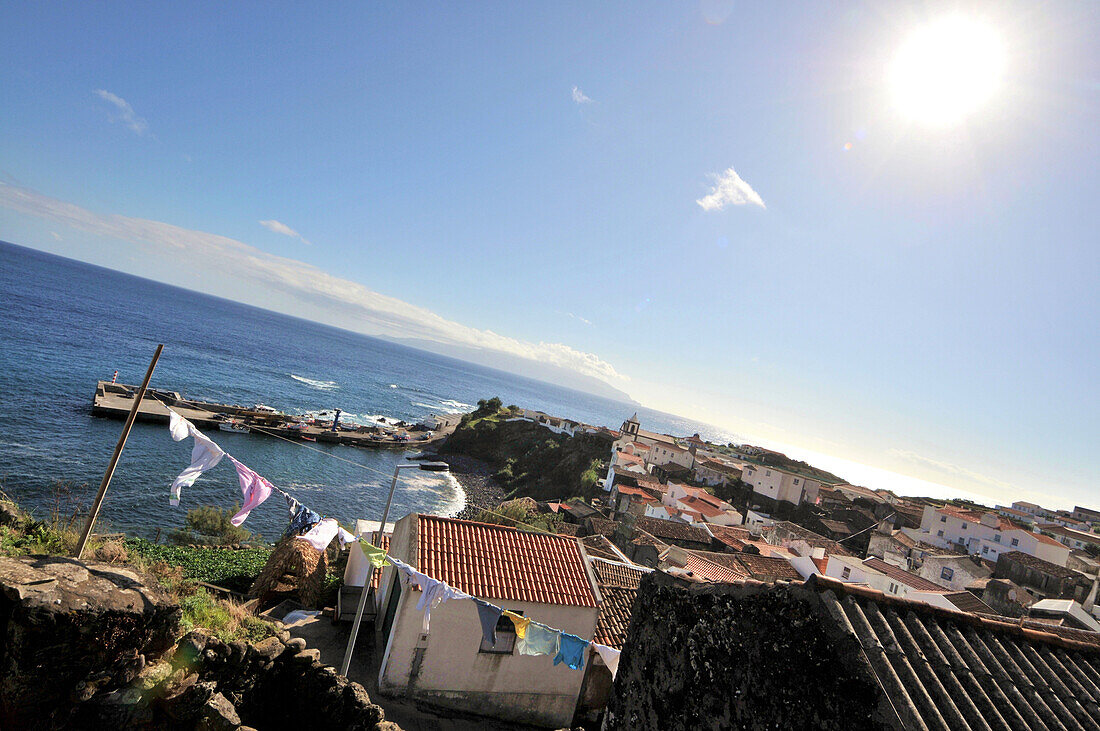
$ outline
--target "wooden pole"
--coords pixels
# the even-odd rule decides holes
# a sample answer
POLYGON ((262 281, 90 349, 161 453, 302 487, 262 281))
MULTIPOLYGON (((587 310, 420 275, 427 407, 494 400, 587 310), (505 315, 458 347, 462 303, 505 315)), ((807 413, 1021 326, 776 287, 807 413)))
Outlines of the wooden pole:
POLYGON ((143 381, 138 392, 135 397, 134 402, 103 478, 91 510, 79 544, 75 554, 77 558, 81 558, 89 540, 104 499, 108 487, 133 424, 136 418, 156 365, 163 349, 163 344, 158 344, 143 381))

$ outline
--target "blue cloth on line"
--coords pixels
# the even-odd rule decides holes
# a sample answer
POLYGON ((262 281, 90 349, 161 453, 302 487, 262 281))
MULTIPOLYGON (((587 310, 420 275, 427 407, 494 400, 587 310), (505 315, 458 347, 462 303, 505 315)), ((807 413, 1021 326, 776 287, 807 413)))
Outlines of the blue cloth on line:
POLYGON ((502 614, 502 609, 496 606, 476 598, 474 600, 477 608, 485 642, 491 645, 495 645, 496 641, 496 626, 502 614))
POLYGON ((559 648, 552 664, 557 665, 564 662, 568 667, 575 670, 580 669, 584 662, 584 652, 587 647, 589 642, 571 634, 562 632, 560 637, 559 648))
POLYGON ((321 516, 307 507, 302 506, 292 520, 284 536, 288 536, 294 534, 299 535, 308 530, 313 526, 321 522, 321 516))
POLYGON ((548 627, 539 623, 532 621, 528 626, 524 637, 518 640, 517 644, 520 654, 527 655, 547 655, 552 657, 559 652, 559 641, 560 631, 548 627))

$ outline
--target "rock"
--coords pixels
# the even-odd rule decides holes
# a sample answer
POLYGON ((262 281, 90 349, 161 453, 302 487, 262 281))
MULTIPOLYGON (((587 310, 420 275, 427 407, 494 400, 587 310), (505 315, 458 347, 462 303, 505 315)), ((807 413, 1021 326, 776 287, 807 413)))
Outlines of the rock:
POLYGON ((232 664, 237 664, 244 660, 249 647, 247 643, 238 640, 230 643, 229 646, 229 662, 232 664))
POLYGON ((34 556, 16 558, 0 556, 0 728, 37 728, 61 725, 72 711, 72 698, 82 699, 104 688, 111 689, 125 685, 142 670, 141 655, 155 657, 171 646, 181 615, 180 609, 154 581, 130 569, 97 562, 81 562, 71 558, 34 556))
POLYGON ((293 657, 291 662, 308 665, 319 661, 320 657, 320 651, 317 649, 307 649, 309 650, 304 650, 293 657))
POLYGON ((9 501, 0 501, 0 525, 5 526, 19 527, 28 521, 29 517, 18 505, 9 501))
POLYGON ((239 726, 241 722, 234 706, 220 693, 214 693, 204 705, 198 722, 195 727, 197 731, 235 731, 239 726))
POLYGON ((286 648, 289 652, 297 654, 305 650, 307 645, 306 641, 301 638, 294 638, 286 643, 286 648))
POLYGON ((285 644, 291 640, 291 635, 289 631, 285 630, 280 630, 277 634, 278 639, 285 644))
POLYGON ((177 666, 186 665, 193 665, 199 658, 203 652, 210 637, 206 633, 201 630, 193 630, 179 641, 173 660, 173 664, 177 666))
POLYGON ((202 716, 206 704, 215 695, 216 687, 212 681, 192 684, 182 692, 176 695, 163 700, 162 705, 165 712, 170 718, 183 722, 193 722, 202 716))
POLYGON ((160 662, 145 667, 134 681, 136 686, 144 691, 148 691, 165 681, 172 674, 173 670, 172 665, 166 662, 160 662))
POLYGON ((280 655, 284 650, 284 644, 276 637, 271 637, 253 646, 253 651, 258 659, 263 663, 270 662, 280 655))

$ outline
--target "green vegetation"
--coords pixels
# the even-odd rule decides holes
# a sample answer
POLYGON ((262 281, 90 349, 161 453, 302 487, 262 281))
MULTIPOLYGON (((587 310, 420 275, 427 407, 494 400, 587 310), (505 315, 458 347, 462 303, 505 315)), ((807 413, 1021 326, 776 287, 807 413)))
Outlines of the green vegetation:
POLYGON ((239 505, 230 510, 212 506, 200 506, 188 511, 185 521, 185 528, 172 531, 167 539, 176 544, 232 545, 257 540, 261 537, 231 523, 231 518, 239 509, 239 505))
POLYGON ((184 578, 213 584, 242 593, 247 592, 265 564, 270 553, 270 548, 251 548, 233 549, 160 545, 140 538, 128 538, 122 543, 130 556, 138 556, 148 562, 161 562, 167 565, 181 567, 184 578))
POLYGON ((555 434, 543 427, 526 421, 504 421, 510 412, 491 409, 500 399, 480 400, 478 410, 463 417, 456 430, 439 449, 443 454, 462 454, 486 461, 496 469, 495 478, 513 495, 527 495, 539 500, 594 496, 598 491, 597 483, 606 466, 606 460, 611 450, 611 438, 606 435, 577 434, 573 437, 555 434))
POLYGON ((249 614, 238 605, 218 599, 209 593, 205 588, 200 587, 192 593, 180 598, 180 604, 183 611, 183 618, 181 622, 181 634, 185 634, 196 627, 203 627, 223 641, 228 642, 241 639, 251 642, 258 642, 275 634, 275 629, 272 624, 249 614))
POLYGON ((481 510, 471 519, 478 522, 515 527, 528 530, 534 529, 557 534, 564 519, 560 514, 550 513, 541 513, 526 506, 521 501, 510 501, 500 505, 493 511, 481 510))

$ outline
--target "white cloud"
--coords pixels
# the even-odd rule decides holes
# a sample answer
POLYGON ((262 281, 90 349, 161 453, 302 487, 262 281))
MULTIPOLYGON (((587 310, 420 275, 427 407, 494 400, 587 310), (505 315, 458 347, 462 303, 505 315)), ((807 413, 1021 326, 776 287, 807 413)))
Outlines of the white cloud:
POLYGON ((586 325, 592 326, 591 321, 574 313, 569 312, 564 313, 570 318, 578 320, 586 325))
POLYGON ((263 220, 259 221, 260 224, 271 231, 279 234, 297 239, 310 246, 311 242, 307 240, 299 233, 285 224, 277 220, 272 219, 270 220, 263 220))
POLYGON ((766 208, 765 204, 759 194, 730 167, 725 172, 709 175, 714 184, 710 192, 702 198, 697 200, 697 204, 706 211, 718 211, 729 205, 742 205, 751 204, 766 208))
POLYGON ((60 234, 55 231, 50 231, 49 233, 54 239, 58 241, 62 241, 63 239, 60 234))
POLYGON ((120 121, 136 133, 140 135, 148 131, 148 124, 146 120, 136 115, 131 105, 124 99, 104 89, 98 89, 93 92, 102 99, 115 107, 117 113, 111 117, 111 121, 120 121))
POLYGON ((578 104, 585 104, 592 103, 593 100, 586 95, 575 85, 572 89, 571 95, 574 102, 578 104))
POLYGON ((891 456, 932 469, 943 474, 967 480, 1002 490, 1017 489, 1012 484, 956 464, 945 462, 928 457, 909 450, 891 448, 886 451, 891 456))
POLYGON ((218 274, 283 294, 305 303, 356 316, 357 328, 369 334, 401 338, 424 339, 444 344, 493 351, 559 367, 605 380, 628 380, 595 354, 579 351, 562 343, 530 342, 471 327, 447 319, 427 309, 374 291, 356 282, 333 275, 298 260, 272 255, 241 241, 211 233, 187 229, 163 222, 111 214, 102 214, 16 186, 0 183, 0 206, 96 235, 126 241, 141 246, 149 253, 172 258, 183 270, 192 269, 199 263, 211 262, 218 274))

